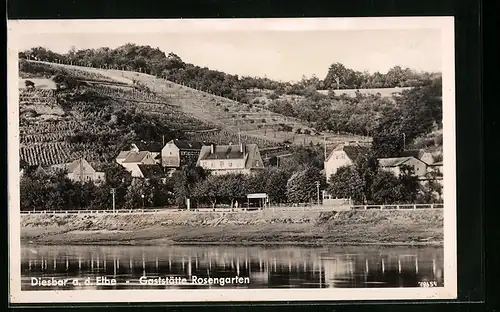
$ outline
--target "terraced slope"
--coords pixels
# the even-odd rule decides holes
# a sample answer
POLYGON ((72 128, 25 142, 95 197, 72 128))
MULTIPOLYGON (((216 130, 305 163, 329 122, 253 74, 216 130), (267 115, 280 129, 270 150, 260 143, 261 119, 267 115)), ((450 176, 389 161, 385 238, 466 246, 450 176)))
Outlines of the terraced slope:
POLYGON ((246 104, 222 97, 150 75, 141 73, 127 71, 98 69, 89 69, 109 77, 119 76, 125 79, 139 82, 158 94, 172 99, 172 103, 177 106, 184 112, 202 121, 214 124, 218 127, 234 133, 240 132, 245 135, 278 144, 288 141, 295 144, 310 144, 310 142, 323 144, 325 139, 331 144, 352 140, 363 141, 367 139, 363 137, 328 133, 316 133, 312 135, 295 133, 295 129, 308 129, 307 125, 296 119, 278 114, 265 109, 259 105, 246 104))
POLYGON ((63 108, 60 103, 61 94, 50 90, 50 83, 43 86, 45 90, 35 89, 35 91, 27 89, 20 82, 21 101, 20 105, 21 119, 21 158, 30 164, 50 165, 69 162, 79 157, 86 157, 89 161, 100 162, 112 161, 122 147, 124 141, 134 135, 113 124, 116 112, 125 109, 132 109, 144 117, 163 120, 173 130, 182 132, 186 138, 223 144, 238 142, 258 144, 261 149, 274 148, 286 142, 298 144, 323 143, 326 136, 328 149, 332 148, 338 143, 348 140, 364 140, 355 136, 316 133, 312 135, 294 133, 296 128, 307 129, 306 125, 294 119, 274 113, 256 105, 248 105, 149 75, 127 71, 99 69, 50 63, 28 61, 45 69, 37 73, 19 71, 22 78, 35 80, 42 77, 47 83, 60 71, 87 83, 85 89, 99 97, 101 102, 97 104, 72 98, 65 100, 72 105, 63 108), (88 109, 93 105, 98 105, 99 109, 88 109))
MULTIPOLYGON (((187 138, 224 144, 238 141, 241 137, 242 143, 256 143, 263 148, 278 145, 273 141, 260 138, 223 129, 214 123, 206 122, 182 111, 179 105, 172 105, 175 100, 166 92, 152 92, 140 87, 132 80, 114 75, 105 76, 92 69, 88 70, 67 66, 45 63, 33 73, 20 71, 20 76, 35 82, 35 88, 26 88, 21 82, 19 92, 20 130, 20 159, 28 164, 46 166, 71 162, 81 156, 92 162, 112 162, 127 141, 137 139, 135 131, 155 131, 166 135, 166 140, 180 136, 187 138), (56 90, 56 84, 52 79, 60 73, 86 83, 77 89, 65 90, 56 90), (43 79, 43 86, 38 83, 43 79)), ((156 141, 162 141, 157 136, 156 141)))

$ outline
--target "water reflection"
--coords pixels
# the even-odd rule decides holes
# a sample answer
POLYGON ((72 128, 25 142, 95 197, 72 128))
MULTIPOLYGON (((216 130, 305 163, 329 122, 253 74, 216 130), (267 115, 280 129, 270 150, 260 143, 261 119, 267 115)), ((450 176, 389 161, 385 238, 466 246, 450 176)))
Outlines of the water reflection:
POLYGON ((439 286, 443 286, 443 248, 406 248, 332 247, 309 248, 292 246, 284 247, 241 247, 219 246, 199 247, 195 246, 155 247, 138 247, 58 246, 23 247, 21 269, 23 290, 70 289, 140 289, 165 288, 215 288, 221 285, 197 285, 190 283, 192 275, 199 278, 210 277, 248 277, 251 283, 237 283, 223 285, 232 288, 326 288, 341 287, 346 288, 369 287, 418 287, 420 282, 432 282, 439 286), (46 279, 51 277, 83 280, 90 276, 93 285, 74 285, 70 282, 65 286, 31 286, 31 278, 41 278, 46 279), (142 275, 149 278, 162 277, 173 277, 186 278, 188 283, 181 285, 141 285, 139 279, 142 275), (95 285, 96 277, 105 277, 116 280, 116 285, 95 285))

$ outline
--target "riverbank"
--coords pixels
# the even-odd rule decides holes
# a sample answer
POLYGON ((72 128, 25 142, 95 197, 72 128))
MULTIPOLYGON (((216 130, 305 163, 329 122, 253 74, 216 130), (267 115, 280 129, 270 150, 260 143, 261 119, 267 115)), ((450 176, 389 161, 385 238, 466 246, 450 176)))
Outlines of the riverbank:
POLYGON ((338 244, 359 245, 363 244, 384 245, 443 245, 443 213, 441 209, 436 210, 386 211, 381 210, 326 212, 296 211, 270 211, 231 213, 170 212, 142 215, 21 215, 21 239, 23 244, 34 244, 57 245, 61 244, 100 245, 163 245, 186 244, 234 244, 238 245, 269 244, 323 245, 338 244))

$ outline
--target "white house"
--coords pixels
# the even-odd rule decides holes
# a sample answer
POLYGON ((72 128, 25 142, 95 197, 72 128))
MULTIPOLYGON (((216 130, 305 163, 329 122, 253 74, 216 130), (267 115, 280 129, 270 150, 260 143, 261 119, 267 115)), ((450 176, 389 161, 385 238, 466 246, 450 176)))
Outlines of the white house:
POLYGON ((121 152, 117 158, 117 162, 121 164, 124 168, 131 172, 132 177, 143 177, 143 173, 139 167, 139 165, 153 165, 157 164, 150 152, 145 151, 137 152, 131 151, 126 152, 121 152), (124 158, 122 157, 127 156, 124 158))
POLYGON ((412 150, 406 150, 400 153, 399 157, 414 157, 424 162, 428 165, 430 165, 434 163, 434 159, 431 153, 425 151, 421 149, 414 149, 412 150))
POLYGON ((81 158, 67 164, 57 165, 51 166, 54 168, 58 168, 63 169, 67 171, 67 177, 73 181, 78 182, 89 182, 91 181, 95 183, 103 182, 105 180, 105 176, 104 172, 99 172, 94 169, 85 159, 81 158))
POLYGON ((209 146, 203 146, 201 149, 197 164, 205 169, 212 171, 213 174, 222 175, 232 173, 238 173, 249 174, 257 170, 264 169, 264 165, 257 144, 221 145, 216 145, 212 144, 209 146))
POLYGON ((324 163, 324 165, 327 182, 331 176, 337 172, 338 168, 345 166, 353 165, 356 160, 359 156, 368 153, 369 147, 362 145, 358 143, 345 142, 337 146, 330 154, 324 163))
POLYGON ((161 153, 161 163, 163 167, 172 168, 178 168, 190 162, 196 162, 198 158, 203 145, 203 143, 194 141, 182 140, 175 139, 170 141, 162 148, 161 153))
POLYGON ((401 171, 401 167, 404 165, 412 167, 416 176, 424 176, 427 172, 427 164, 419 159, 412 156, 408 157, 404 157, 384 158, 379 158, 378 160, 380 168, 386 170, 393 172, 398 177, 401 171))

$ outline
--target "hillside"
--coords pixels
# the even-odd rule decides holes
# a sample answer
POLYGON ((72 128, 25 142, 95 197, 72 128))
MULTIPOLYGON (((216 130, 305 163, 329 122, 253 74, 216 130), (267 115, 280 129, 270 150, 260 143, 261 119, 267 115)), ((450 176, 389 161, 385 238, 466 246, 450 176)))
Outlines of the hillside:
MULTIPOLYGON (((20 66, 20 127, 21 159, 31 165, 51 165, 69 162, 82 156, 92 162, 107 162, 113 159, 125 144, 132 140, 161 141, 177 137, 224 144, 238 141, 238 129, 241 130, 241 140, 245 143, 256 143, 262 148, 279 146, 285 141, 304 144, 323 142, 323 135, 295 134, 292 129, 307 127, 295 120, 251 105, 246 105, 149 75, 127 71, 107 70, 31 61, 21 61, 20 66), (29 80, 36 84, 34 88, 27 88, 25 80, 29 80)), ((360 139, 355 137, 328 134, 327 139, 330 143, 360 139)))
POLYGON ((64 68, 47 64, 32 64, 20 63, 20 76, 35 83, 35 88, 21 87, 19 95, 20 123, 20 149, 21 159, 31 165, 51 165, 69 162, 79 157, 84 157, 93 162, 104 162, 112 160, 128 140, 153 138, 157 140, 162 135, 172 138, 183 132, 207 129, 211 127, 185 114, 169 103, 169 99, 99 74, 72 68, 64 68), (59 79, 63 87, 58 87, 54 81, 59 79), (45 78, 45 85, 37 85, 45 78))
MULTIPOLYGON (((270 141, 277 145, 287 141, 294 144, 310 144, 311 140, 315 144, 322 144, 326 138, 327 142, 337 143, 349 140, 368 140, 360 136, 343 135, 328 133, 321 133, 311 128, 305 123, 295 118, 276 113, 267 109, 262 105, 245 103, 233 100, 204 91, 147 74, 127 71, 88 68, 88 70, 97 72, 110 78, 119 77, 140 83, 159 95, 171 99, 171 103, 177 106, 186 114, 204 122, 212 124, 216 127, 231 133, 239 133, 258 139, 258 144, 268 148, 270 141), (297 129, 304 130, 308 129, 310 134, 304 133, 297 133, 297 129)), ((206 135, 201 138, 208 139, 206 135)))

